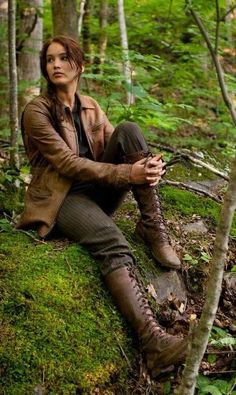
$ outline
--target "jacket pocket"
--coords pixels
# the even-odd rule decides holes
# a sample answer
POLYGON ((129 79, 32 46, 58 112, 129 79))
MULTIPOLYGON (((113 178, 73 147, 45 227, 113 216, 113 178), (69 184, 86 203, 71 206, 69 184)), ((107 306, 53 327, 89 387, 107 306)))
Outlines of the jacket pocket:
POLYGON ((101 122, 98 122, 94 125, 91 127, 91 133, 95 133, 100 132, 103 125, 103 121, 99 121, 101 122))
POLYGON ((39 188, 41 187, 33 187, 28 189, 28 194, 32 200, 37 201, 46 199, 52 196, 52 192, 50 190, 39 188))

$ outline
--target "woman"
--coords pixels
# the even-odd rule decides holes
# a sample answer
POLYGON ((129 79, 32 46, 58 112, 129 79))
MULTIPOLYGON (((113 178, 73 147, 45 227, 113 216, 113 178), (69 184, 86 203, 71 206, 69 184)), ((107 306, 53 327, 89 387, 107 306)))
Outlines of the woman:
POLYGON ((131 187, 140 209, 141 218, 136 228, 136 235, 149 244, 154 258, 165 267, 179 268, 180 264, 179 260, 169 243, 161 213, 159 201, 154 188, 165 171, 160 155, 150 155, 145 141, 137 125, 129 122, 122 123, 114 130, 107 118, 97 103, 91 97, 78 95, 76 92, 81 74, 84 70, 83 61, 83 54, 77 42, 68 37, 58 36, 49 40, 44 44, 41 54, 41 71, 47 81, 47 93, 36 98, 27 105, 22 116, 22 130, 25 147, 32 169, 32 179, 26 194, 24 211, 17 225, 20 228, 30 227, 36 228, 42 237, 46 237, 55 225, 67 237, 85 246, 99 261, 104 279, 118 306, 139 337, 151 376, 155 377, 162 369, 183 361, 186 346, 185 341, 178 337, 167 334, 160 328, 149 306, 134 272, 135 260, 127 241, 110 216, 123 198, 125 192, 131 187))

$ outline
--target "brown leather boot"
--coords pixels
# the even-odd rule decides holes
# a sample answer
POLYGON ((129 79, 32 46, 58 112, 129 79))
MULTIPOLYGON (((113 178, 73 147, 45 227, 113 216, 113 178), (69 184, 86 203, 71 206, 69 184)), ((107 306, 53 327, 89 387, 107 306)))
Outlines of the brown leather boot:
POLYGON ((124 266, 114 271, 105 276, 105 282, 115 301, 121 312, 133 328, 140 339, 141 345, 146 361, 147 367, 151 376, 155 377, 167 368, 180 364, 184 362, 187 346, 187 341, 177 336, 169 335, 161 329, 153 315, 152 311, 144 294, 142 287, 138 281, 133 268, 124 266))
POLYGON ((133 194, 138 204, 141 215, 141 220, 136 224, 135 234, 136 238, 143 241, 150 246, 151 252, 155 260, 165 267, 175 269, 179 269, 181 266, 181 262, 170 244, 170 240, 166 228, 164 218, 163 218, 160 200, 156 189, 147 185, 143 185, 141 186, 133 186, 132 188, 133 194))
MULTIPOLYGON (((162 213, 161 203, 157 192, 156 187, 151 187, 146 184, 144 185, 133 185, 132 189, 134 197, 138 204, 141 215, 141 219, 136 226, 135 235, 138 239, 143 241, 148 245, 155 260, 165 267, 174 269, 178 269, 182 266, 180 260, 171 246, 170 240, 166 228, 164 219, 162 213)), ((125 161, 129 163, 133 163, 147 156, 149 154, 142 151, 126 155, 125 161)))

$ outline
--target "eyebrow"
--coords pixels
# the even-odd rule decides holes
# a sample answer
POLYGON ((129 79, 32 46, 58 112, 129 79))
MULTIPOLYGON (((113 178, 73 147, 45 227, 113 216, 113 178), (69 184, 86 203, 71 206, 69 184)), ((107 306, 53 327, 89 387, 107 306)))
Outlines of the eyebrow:
MULTIPOLYGON (((64 55, 68 56, 66 52, 61 52, 63 53, 56 54, 56 55, 60 56, 64 56, 64 55)), ((50 53, 46 55, 47 58, 52 56, 56 56, 55 55, 55 54, 50 54, 50 53)))

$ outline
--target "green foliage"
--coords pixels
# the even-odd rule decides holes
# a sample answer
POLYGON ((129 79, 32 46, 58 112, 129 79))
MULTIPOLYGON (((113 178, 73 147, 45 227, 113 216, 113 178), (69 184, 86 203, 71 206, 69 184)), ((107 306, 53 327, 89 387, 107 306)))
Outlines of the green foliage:
POLYGON ((221 348, 227 346, 236 346, 236 339, 227 333, 227 331, 217 327, 213 327, 210 338, 209 343, 210 345, 215 346, 218 348, 221 348))
POLYGON ((24 189, 25 184, 24 183, 24 178, 29 172, 29 167, 23 167, 20 169, 15 168, 5 165, 0 168, 0 201, 1 209, 11 215, 14 212, 18 212, 22 209, 23 205, 24 189), (6 195, 8 197, 6 200, 6 195))
POLYGON ((188 253, 184 254, 183 259, 183 261, 189 264, 190 265, 194 266, 204 262, 205 263, 209 263, 210 259, 210 255, 203 251, 200 251, 199 258, 197 259, 193 257, 189 254, 188 253))
POLYGON ((197 380, 197 395, 236 395, 236 391, 234 391, 234 386, 236 383, 236 379, 235 377, 229 380, 218 379, 214 379, 214 380, 208 378, 201 375, 200 375, 197 380))

